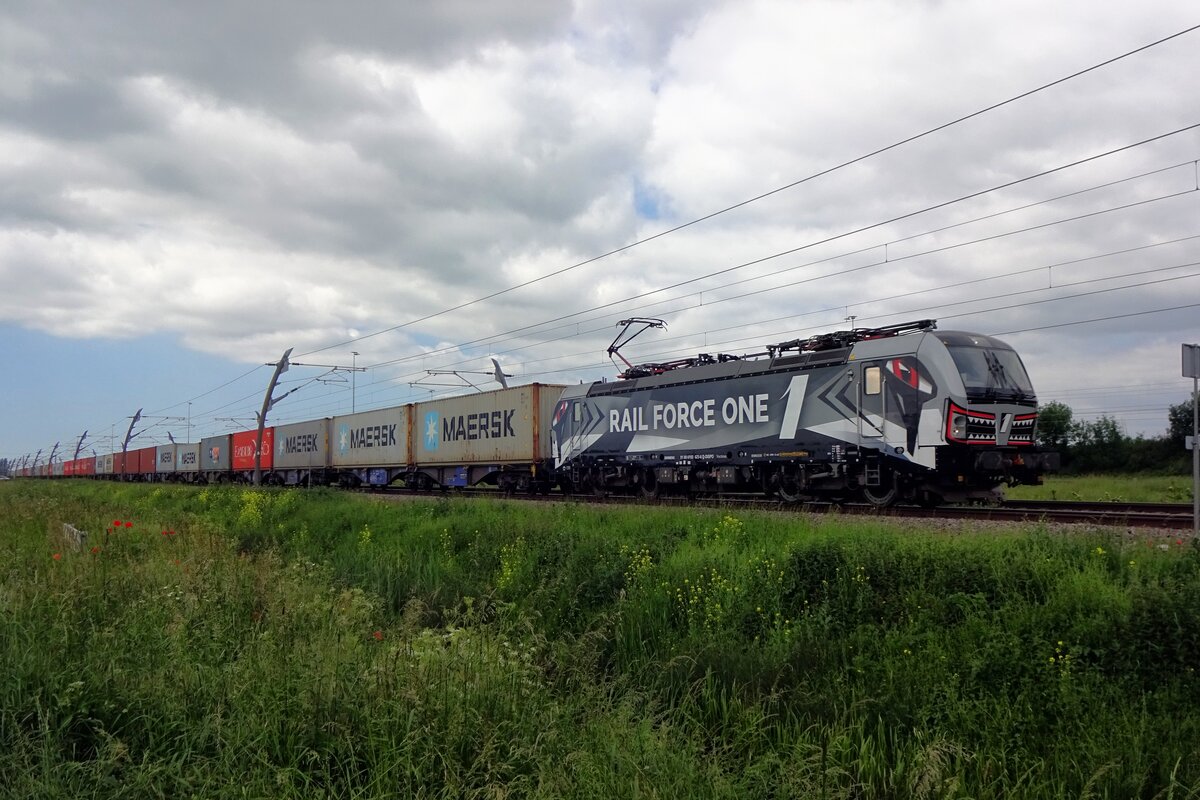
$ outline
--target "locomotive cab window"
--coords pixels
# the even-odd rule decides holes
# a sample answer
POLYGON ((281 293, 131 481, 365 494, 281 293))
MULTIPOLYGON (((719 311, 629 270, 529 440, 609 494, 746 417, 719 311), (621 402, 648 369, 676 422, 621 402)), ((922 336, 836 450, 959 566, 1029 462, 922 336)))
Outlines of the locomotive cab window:
POLYGON ((872 366, 864 368, 864 393, 867 395, 876 395, 880 394, 882 385, 882 371, 880 367, 876 366, 872 366))
POLYGON ((575 402, 572 404, 573 408, 573 421, 577 423, 582 421, 582 406, 580 402, 575 402))

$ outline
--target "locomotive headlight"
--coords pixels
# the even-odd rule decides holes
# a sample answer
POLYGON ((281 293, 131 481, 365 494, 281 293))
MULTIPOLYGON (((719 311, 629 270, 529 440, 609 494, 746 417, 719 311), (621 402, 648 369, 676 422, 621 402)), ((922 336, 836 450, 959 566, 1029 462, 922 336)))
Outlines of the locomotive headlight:
POLYGON ((960 414, 954 414, 951 420, 951 437, 958 439, 965 439, 967 432, 967 416, 960 414))

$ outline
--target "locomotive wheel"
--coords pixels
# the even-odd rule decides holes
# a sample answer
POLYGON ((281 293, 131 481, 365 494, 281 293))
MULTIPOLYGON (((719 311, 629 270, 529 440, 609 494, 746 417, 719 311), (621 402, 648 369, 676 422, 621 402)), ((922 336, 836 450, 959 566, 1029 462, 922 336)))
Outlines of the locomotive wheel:
POLYGON ((603 481, 603 477, 598 469, 594 472, 589 473, 584 477, 583 484, 583 489, 598 498, 606 497, 608 493, 603 481))
POLYGON ((881 482, 879 486, 862 486, 862 493, 867 503, 878 508, 890 506, 896 501, 899 495, 899 490, 896 484, 895 477, 891 473, 885 472, 881 477, 881 482))
POLYGON ((642 496, 647 499, 656 499, 659 495, 659 484, 655 472, 651 469, 647 469, 642 473, 640 486, 642 496))
POLYGON ((777 476, 775 491, 782 501, 789 503, 797 503, 803 500, 804 496, 799 483, 794 476, 790 476, 781 472, 777 476))

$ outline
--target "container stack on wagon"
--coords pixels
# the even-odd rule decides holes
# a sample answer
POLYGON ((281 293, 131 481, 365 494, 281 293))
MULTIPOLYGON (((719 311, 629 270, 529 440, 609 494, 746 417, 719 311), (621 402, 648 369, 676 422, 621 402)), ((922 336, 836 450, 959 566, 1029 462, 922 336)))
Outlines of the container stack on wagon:
POLYGON ((401 406, 334 417, 330 424, 331 438, 329 445, 332 466, 342 484, 381 486, 388 485, 407 473, 413 461, 410 449, 412 415, 410 406, 401 406))
MULTIPOLYGON (((554 481, 549 429, 554 408, 564 385, 534 384, 265 428, 261 448, 257 444, 257 430, 206 437, 197 442, 162 445, 103 455, 93 461, 94 474, 118 480, 194 482, 198 483, 247 482, 253 479, 256 449, 261 453, 262 482, 280 485, 314 485, 383 486, 399 483, 414 489, 491 485, 514 491, 549 490, 554 481)), ((73 465, 70 475, 81 474, 73 465)))
MULTIPOLYGON (((279 426, 273 430, 274 453, 270 461, 272 482, 285 485, 323 485, 330 482, 329 417, 323 419, 279 426)), ((264 431, 264 442, 269 441, 264 431)), ((264 470, 268 460, 264 458, 264 470)))
POLYGON ((549 431, 555 406, 564 386, 536 384, 419 403, 412 405, 411 446, 415 461, 415 480, 418 489, 430 486, 460 487, 486 483, 513 490, 548 489, 553 480, 553 468, 549 431))

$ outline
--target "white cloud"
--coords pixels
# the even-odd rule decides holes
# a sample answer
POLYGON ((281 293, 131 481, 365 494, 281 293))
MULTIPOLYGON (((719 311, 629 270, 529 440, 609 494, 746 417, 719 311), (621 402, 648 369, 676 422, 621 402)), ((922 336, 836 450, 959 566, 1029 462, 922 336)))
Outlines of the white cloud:
MULTIPOLYGON (((1188 36, 909 145, 549 280, 379 337, 369 335, 533 279, 835 165, 1191 24, 1178 3, 1046 3, 720 2, 574 2, 406 5, 366 18, 318 4, 295 4, 286 18, 229 5, 108 10, 0 12, 0 101, 6 105, 0 135, 0 321, 67 336, 103 339, 155 334, 200 351, 254 362, 343 342, 376 363, 503 333, 791 250, 795 253, 551 325, 549 331, 426 357, 427 366, 497 353, 523 374, 562 369, 561 379, 586 377, 624 315, 662 315, 671 330, 638 339, 642 353, 748 349, 853 315, 892 323, 901 315, 944 314, 947 327, 1011 330, 1171 305, 1195 287, 1188 280, 990 313, 979 310, 1024 301, 1002 295, 1039 286, 1133 273, 1200 260, 1196 242, 1056 267, 1050 265, 1195 233, 1195 195, 1102 215, 1105 209, 1195 186, 1194 171, 1179 170, 933 233, 929 231, 1197 157, 1196 133, 856 235, 846 232, 1195 121, 1194 81, 1200 54, 1188 36), (1046 270, 953 288, 952 284, 1041 266, 1046 270), (1097 217, 1014 233, 1082 213, 1097 217)), ((1074 362, 1097 347, 1136 360, 1138 379, 1147 379, 1180 317, 1147 315, 1115 324, 1018 335, 1035 375, 1098 381, 1074 362)), ((405 361, 371 379, 405 381, 415 366, 405 361)))

